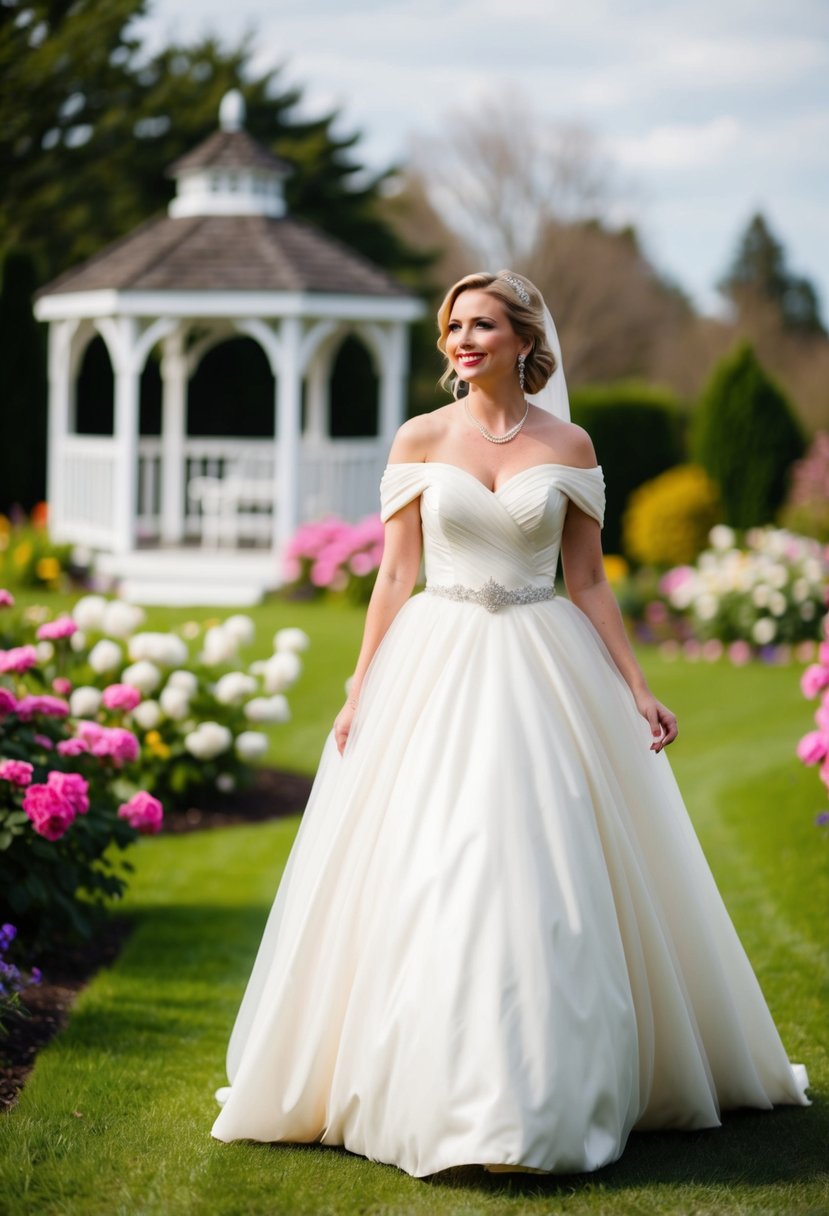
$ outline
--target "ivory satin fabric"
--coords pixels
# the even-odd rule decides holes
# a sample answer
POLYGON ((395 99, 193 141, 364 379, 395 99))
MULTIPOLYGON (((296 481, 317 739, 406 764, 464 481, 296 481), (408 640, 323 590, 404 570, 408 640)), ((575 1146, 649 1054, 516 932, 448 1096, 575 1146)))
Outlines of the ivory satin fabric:
MULTIPOLYGON (((789 1061, 691 826, 666 756, 649 752, 650 732, 597 633, 582 612, 564 598, 488 610, 421 592, 404 605, 375 655, 343 759, 329 736, 231 1038, 223 1106, 211 1133, 219 1140, 322 1141, 421 1176, 464 1163, 557 1172, 591 1171, 618 1158, 632 1128, 707 1128, 718 1124, 722 1108, 807 1104, 805 1070, 789 1061)), ((380 485, 384 519, 420 495, 428 583, 478 587, 491 578, 510 588, 550 584, 555 576, 568 501, 602 521, 605 492, 602 471, 547 464, 521 472, 494 493, 455 465, 390 464, 380 485)))

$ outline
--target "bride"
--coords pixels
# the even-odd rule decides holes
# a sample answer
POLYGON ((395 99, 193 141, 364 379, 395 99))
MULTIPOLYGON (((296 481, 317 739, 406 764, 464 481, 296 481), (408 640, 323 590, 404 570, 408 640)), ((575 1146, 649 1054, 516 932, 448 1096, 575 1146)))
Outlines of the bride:
POLYGON ((387 542, 348 699, 334 723, 231 1037, 216 1139, 332 1143, 421 1177, 455 1165, 549 1172, 591 1171, 619 1158, 631 1129, 716 1127, 722 1108, 807 1104, 805 1070, 790 1063, 692 828, 663 750, 677 736, 676 718, 650 691, 628 642, 600 557, 605 485, 587 434, 571 423, 556 331, 537 289, 517 272, 469 275, 451 288, 438 314, 440 348, 466 395, 400 428, 380 487, 387 542), (569 598, 555 594, 559 554, 569 598), (425 592, 411 596, 424 557, 425 592))

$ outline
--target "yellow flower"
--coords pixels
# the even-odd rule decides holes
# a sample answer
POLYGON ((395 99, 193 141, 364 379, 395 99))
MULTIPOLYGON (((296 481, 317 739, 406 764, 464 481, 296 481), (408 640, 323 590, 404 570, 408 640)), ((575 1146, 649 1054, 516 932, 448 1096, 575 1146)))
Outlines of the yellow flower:
POLYGON ((61 572, 61 567, 59 561, 55 558, 50 556, 39 559, 35 566, 35 570, 37 577, 44 581, 52 581, 57 579, 61 572))
POLYGON ((12 552, 12 559, 15 566, 19 569, 23 569, 29 562, 33 555, 33 545, 28 541, 22 541, 12 552))
POLYGON ((622 581, 629 574, 629 567, 627 562, 622 556, 614 554, 605 554, 603 558, 604 569, 606 577, 609 583, 616 584, 622 581))
POLYGON ((171 753, 171 750, 157 730, 149 730, 145 736, 144 741, 151 753, 161 759, 168 759, 171 753))

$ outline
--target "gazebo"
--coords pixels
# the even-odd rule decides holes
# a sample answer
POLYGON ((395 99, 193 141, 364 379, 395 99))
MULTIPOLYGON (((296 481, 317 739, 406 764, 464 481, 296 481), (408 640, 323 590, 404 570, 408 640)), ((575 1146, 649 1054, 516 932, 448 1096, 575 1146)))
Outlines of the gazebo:
POLYGON ((97 555, 96 566, 128 595, 151 603, 251 603, 280 581, 279 553, 300 522, 332 512, 352 519, 376 509, 378 481, 393 433, 405 417, 409 324, 424 312, 421 302, 377 266, 314 227, 286 213, 283 184, 289 168, 245 132, 242 95, 233 90, 222 101, 219 130, 169 169, 177 188, 166 215, 155 218, 51 283, 38 294, 34 314, 49 325, 48 499, 54 539, 90 547, 97 555), (191 437, 187 431, 188 384, 205 355, 218 344, 240 335, 254 340, 263 350, 274 379, 273 437, 191 437), (332 438, 330 420, 330 381, 336 353, 350 335, 369 351, 378 382, 376 434, 367 438, 332 438), (114 374, 112 426, 110 434, 79 434, 76 422, 76 385, 84 353, 96 335, 104 342, 114 374), (139 391, 142 372, 154 347, 160 352, 161 422, 159 435, 139 435, 139 391))

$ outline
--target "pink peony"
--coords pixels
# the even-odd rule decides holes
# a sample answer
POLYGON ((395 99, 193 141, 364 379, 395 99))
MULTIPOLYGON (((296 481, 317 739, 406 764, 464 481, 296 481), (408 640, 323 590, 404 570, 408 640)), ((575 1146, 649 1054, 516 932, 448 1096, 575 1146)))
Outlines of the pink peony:
POLYGON ((129 711, 135 708, 142 701, 142 694, 138 689, 127 683, 118 683, 110 685, 103 691, 102 698, 103 705, 109 709, 129 711))
POLYGON ((52 770, 47 776, 47 785, 57 791, 72 807, 76 814, 85 814, 89 811, 88 782, 84 777, 74 772, 67 773, 56 770, 52 770))
POLYGON ((0 687, 0 718, 16 711, 17 701, 13 694, 6 688, 0 687))
POLYGON ((33 772, 33 765, 28 762, 8 759, 0 762, 0 779, 22 788, 30 785, 33 772))
POLYGON ((60 696, 67 696, 71 693, 73 686, 72 681, 65 677, 56 677, 52 682, 52 690, 60 696))
POLYGON ((750 662, 752 657, 752 650, 750 644, 743 640, 738 640, 731 643, 728 647, 727 654, 731 663, 736 666, 742 666, 750 662))
POLYGON ((811 766, 825 759, 829 751, 829 737, 821 731, 812 731, 802 737, 797 746, 796 750, 798 758, 805 764, 811 766))
POLYGON ((87 743, 89 750, 94 756, 111 758, 115 767, 120 767, 125 763, 133 761, 138 757, 140 749, 137 737, 125 728, 117 727, 109 728, 90 721, 80 721, 77 726, 77 736, 87 743))
POLYGON ((817 662, 806 668, 801 678, 801 689, 805 698, 811 699, 824 688, 829 687, 829 667, 817 662))
POLYGON ((0 649, 0 673, 9 672, 21 674, 37 665, 38 659, 36 650, 31 644, 4 651, 0 649))
POLYGON ((829 668, 829 641, 820 642, 818 649, 818 662, 823 665, 829 668))
POLYGON ((37 715, 48 717, 65 718, 69 713, 69 705, 65 700, 48 695, 27 695, 17 703, 17 713, 22 721, 30 721, 37 715))
POLYGON ((155 834, 161 830, 163 814, 163 809, 160 801, 145 791, 139 791, 126 803, 121 805, 118 810, 118 816, 124 819, 136 830, 144 834, 155 834))
POLYGON ((46 622, 39 627, 36 634, 38 640, 58 640, 66 638, 77 632, 78 626, 74 619, 69 616, 61 616, 50 622, 46 622))
POLYGON ((814 719, 820 730, 824 732, 829 740, 829 693, 825 693, 822 699, 822 703, 818 708, 814 716, 814 719))
POLYGON ((54 750, 54 742, 48 736, 38 733, 33 736, 35 744, 37 744, 45 750, 49 751, 54 750))
POLYGON ((10 607, 14 606, 15 600, 13 595, 6 589, 0 589, 0 607, 10 607))
POLYGON ((40 835, 51 841, 56 841, 62 837, 76 818, 76 811, 70 802, 60 794, 58 790, 46 784, 29 785, 23 800, 23 809, 32 823, 35 831, 40 835))
POLYGON ((89 752, 89 745, 83 738, 68 738, 57 743, 57 750, 60 755, 67 757, 72 757, 89 752))

